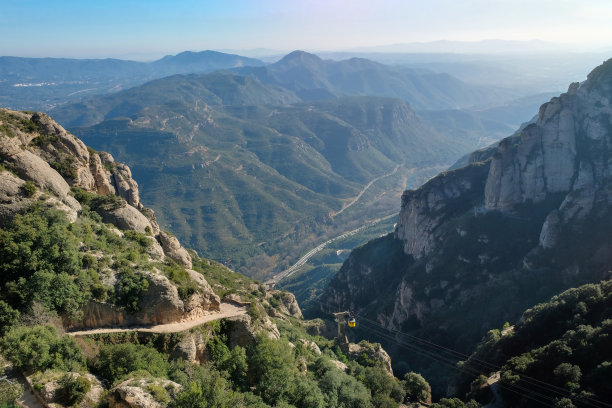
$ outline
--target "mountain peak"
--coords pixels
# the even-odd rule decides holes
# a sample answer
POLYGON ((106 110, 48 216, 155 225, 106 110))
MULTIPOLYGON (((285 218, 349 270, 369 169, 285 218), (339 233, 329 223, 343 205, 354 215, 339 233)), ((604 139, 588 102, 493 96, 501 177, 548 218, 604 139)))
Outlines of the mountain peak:
POLYGON ((291 66, 296 64, 312 66, 315 65, 317 66, 323 63, 322 59, 316 55, 301 50, 297 50, 288 54, 276 63, 273 65, 280 66, 291 66))

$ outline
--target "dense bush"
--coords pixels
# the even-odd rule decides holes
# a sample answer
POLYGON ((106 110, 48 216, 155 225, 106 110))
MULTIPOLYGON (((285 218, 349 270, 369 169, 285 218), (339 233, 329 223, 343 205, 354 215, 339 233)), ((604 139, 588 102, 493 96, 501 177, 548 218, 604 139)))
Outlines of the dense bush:
POLYGON ((406 392, 406 402, 425 402, 429 400, 431 396, 431 388, 427 382, 419 373, 410 372, 405 374, 403 380, 404 388, 406 392))
POLYGON ((167 357, 152 348, 141 345, 126 343, 125 344, 109 345, 105 345, 100 348, 100 351, 94 368, 98 374, 110 383, 115 383, 122 379, 126 378, 128 374, 137 371, 143 371, 155 377, 165 378, 168 374, 169 367, 167 357))
POLYGON ((59 387, 56 394, 56 400, 65 406, 73 406, 81 402, 91 387, 91 384, 88 379, 82 376, 65 373, 60 379, 58 383, 59 387))
POLYGON ((149 286, 149 282, 145 276, 128 269, 120 274, 120 279, 117 286, 118 288, 117 298, 115 303, 124 307, 129 312, 134 313, 140 310, 139 303, 143 293, 147 292, 149 286))
POLYGON ((23 387, 19 383, 5 379, 0 379, 0 407, 7 408, 18 407, 14 404, 15 400, 23 395, 23 387))
POLYGON ((14 309, 5 302, 0 299, 0 333, 4 333, 12 326, 18 321, 20 313, 14 309))
POLYGON ((81 351, 73 339, 66 335, 60 336, 55 328, 50 326, 38 326, 30 327, 18 326, 11 329, 2 339, 0 343, 3 355, 7 357, 17 369, 28 372, 41 371, 49 369, 56 369, 72 371, 77 371, 83 368, 85 364, 85 359, 81 351))

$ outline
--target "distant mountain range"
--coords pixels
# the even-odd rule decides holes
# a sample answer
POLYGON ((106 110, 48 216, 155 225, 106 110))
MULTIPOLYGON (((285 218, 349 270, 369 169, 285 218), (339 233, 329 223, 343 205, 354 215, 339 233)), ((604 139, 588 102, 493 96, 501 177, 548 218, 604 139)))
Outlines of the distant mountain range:
POLYGON ((83 98, 84 96, 114 92, 140 84, 150 80, 175 74, 188 73, 205 73, 217 70, 239 67, 247 65, 254 66, 264 65, 261 60, 213 51, 203 51, 201 52, 183 52, 174 56, 167 56, 151 63, 113 59, 83 59, 0 57, 0 106, 6 106, 18 109, 48 109, 54 106, 83 98))
POLYGON ((362 95, 395 97, 408 101, 414 109, 448 109, 466 107, 513 99, 520 94, 507 90, 469 85, 447 74, 437 73, 427 69, 415 69, 403 67, 395 67, 378 63, 367 59, 355 58, 340 61, 324 60, 315 55, 301 51, 294 51, 275 63, 261 67, 247 67, 234 70, 242 75, 254 77, 263 83, 280 85, 294 92, 303 100, 316 100, 332 98, 343 95, 362 95))

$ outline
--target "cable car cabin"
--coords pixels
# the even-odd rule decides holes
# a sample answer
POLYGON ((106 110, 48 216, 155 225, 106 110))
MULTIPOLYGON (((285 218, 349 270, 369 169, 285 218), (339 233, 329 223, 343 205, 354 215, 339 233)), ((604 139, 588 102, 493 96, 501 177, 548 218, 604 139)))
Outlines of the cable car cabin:
POLYGON ((356 326, 356 319, 354 318, 350 318, 348 321, 348 326, 351 328, 355 328, 356 326))

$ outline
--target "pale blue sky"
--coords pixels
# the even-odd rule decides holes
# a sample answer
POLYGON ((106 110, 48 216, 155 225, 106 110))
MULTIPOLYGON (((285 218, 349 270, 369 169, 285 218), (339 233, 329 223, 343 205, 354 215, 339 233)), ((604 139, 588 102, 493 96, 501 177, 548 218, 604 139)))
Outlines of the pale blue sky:
POLYGON ((553 42, 594 45, 612 45, 612 0, 300 0, 8 0, 0 0, 0 55, 89 57, 158 56, 185 50, 226 49, 243 50, 261 47, 283 51, 298 49, 313 50, 339 50, 357 47, 440 40, 475 41, 485 39, 525 40, 536 39, 553 42))

